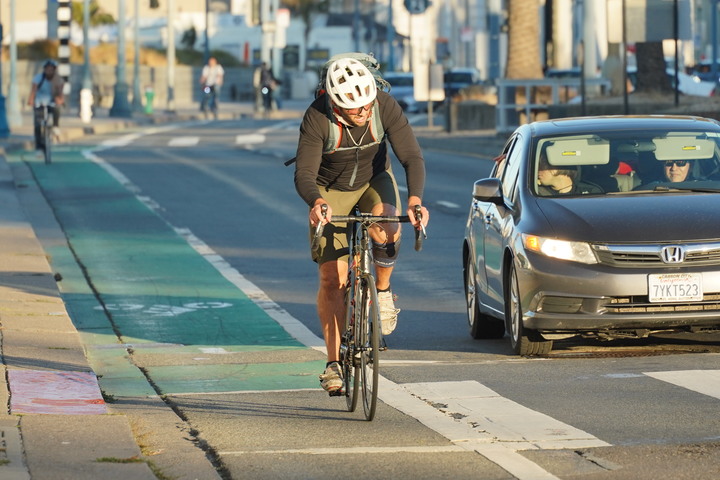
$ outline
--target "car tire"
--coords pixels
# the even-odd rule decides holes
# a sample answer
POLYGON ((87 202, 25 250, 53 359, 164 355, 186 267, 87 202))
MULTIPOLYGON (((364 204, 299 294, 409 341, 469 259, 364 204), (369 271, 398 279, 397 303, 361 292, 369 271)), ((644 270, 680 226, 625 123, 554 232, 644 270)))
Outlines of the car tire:
POLYGON ((505 326, 504 321, 482 313, 480 312, 477 295, 477 287, 474 263, 471 256, 467 255, 464 271, 464 281, 467 311, 467 316, 470 329, 470 335, 475 339, 495 339, 502 338, 505 333, 505 326))
POLYGON ((520 293, 516 270, 514 264, 510 262, 507 272, 505 294, 505 306, 506 326, 510 339, 512 349, 517 354, 523 356, 546 355, 552 350, 552 341, 543 339, 540 334, 532 330, 524 328, 522 320, 522 309, 520 301, 520 293))

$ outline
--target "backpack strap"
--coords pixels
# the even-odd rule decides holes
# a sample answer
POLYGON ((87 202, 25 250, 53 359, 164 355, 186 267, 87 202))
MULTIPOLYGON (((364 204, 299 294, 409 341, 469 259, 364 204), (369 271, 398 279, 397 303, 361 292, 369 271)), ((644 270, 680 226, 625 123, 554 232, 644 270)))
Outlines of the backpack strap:
POLYGON ((370 132, 373 138, 373 142, 358 147, 354 146, 350 147, 340 147, 342 138, 343 126, 336 118, 328 119, 330 123, 329 128, 329 134, 323 150, 323 154, 331 154, 337 151, 356 150, 362 150, 372 146, 380 144, 384 139, 384 130, 379 109, 379 104, 376 98, 373 105, 373 111, 369 120, 370 124, 370 132))

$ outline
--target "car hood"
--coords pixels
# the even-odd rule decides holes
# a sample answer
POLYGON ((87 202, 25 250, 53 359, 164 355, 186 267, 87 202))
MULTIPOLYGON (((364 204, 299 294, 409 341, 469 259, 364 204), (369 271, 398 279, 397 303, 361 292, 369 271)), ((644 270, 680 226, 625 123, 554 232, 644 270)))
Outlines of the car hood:
POLYGON ((570 240, 594 242, 620 243, 627 242, 673 242, 715 239, 720 238, 720 194, 672 194, 666 193, 649 195, 588 197, 574 198, 535 198, 537 207, 546 221, 548 232, 532 232, 541 235, 550 235, 570 240))

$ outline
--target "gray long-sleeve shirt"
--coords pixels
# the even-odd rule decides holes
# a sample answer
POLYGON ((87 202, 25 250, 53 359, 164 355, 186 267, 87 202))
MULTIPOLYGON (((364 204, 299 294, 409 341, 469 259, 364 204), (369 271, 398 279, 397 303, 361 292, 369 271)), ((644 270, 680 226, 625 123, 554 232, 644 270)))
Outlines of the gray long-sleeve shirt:
MULTIPOLYGON (((386 141, 364 149, 342 150, 323 155, 324 144, 329 135, 330 124, 327 109, 327 99, 322 94, 307 109, 301 124, 296 159, 295 182, 296 190, 304 201, 311 206, 321 197, 318 186, 341 191, 354 191, 368 183, 373 176, 388 169, 390 162, 386 141), (350 182, 356 161, 356 154, 358 167, 356 177, 351 186, 350 182)), ((395 99, 385 92, 378 91, 377 102, 385 135, 398 159, 405 170, 408 188, 408 196, 416 196, 422 198, 425 180, 425 169, 423 156, 413 131, 400 106, 395 99)), ((360 145, 368 145, 375 141, 370 130, 364 135, 367 126, 342 128, 340 147, 351 147, 355 145, 352 139, 360 145)))

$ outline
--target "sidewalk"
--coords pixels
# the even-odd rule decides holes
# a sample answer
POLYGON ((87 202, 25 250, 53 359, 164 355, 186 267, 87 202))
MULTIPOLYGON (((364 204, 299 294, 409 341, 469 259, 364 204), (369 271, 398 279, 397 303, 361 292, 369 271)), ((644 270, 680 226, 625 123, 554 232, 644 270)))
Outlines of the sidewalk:
MULTIPOLYGON (((0 343, 3 363, 0 367, 7 382, 0 382, 0 404, 7 406, 0 410, 0 479, 37 480, 156 479, 154 468, 175 479, 209 479, 220 478, 201 450, 188 442, 175 417, 160 399, 149 400, 146 406, 153 415, 152 421, 165 424, 173 449, 156 456, 137 445, 142 436, 121 409, 105 402, 77 331, 67 311, 48 260, 48 252, 37 238, 34 228, 43 228, 43 238, 64 245, 65 239, 29 171, 21 165, 12 168, 5 156, 6 152, 20 149, 33 150, 32 113, 25 111, 22 126, 13 128, 9 137, 0 141, 0 343)), ((61 140, 65 142, 89 135, 106 133, 137 126, 204 119, 195 105, 178 109, 174 112, 157 111, 151 116, 136 113, 132 118, 113 118, 105 111, 99 111, 89 124, 83 124, 78 117, 67 114, 61 120, 61 140)), ((449 149, 482 156, 497 156, 504 141, 492 132, 463 132, 447 133, 440 127, 418 127, 416 131, 422 147, 452 153, 449 149)), ((219 120, 254 116, 252 103, 221 104, 219 120)), ((272 113, 271 118, 300 118, 309 101, 285 101, 283 110, 272 113)), ((442 123, 442 116, 435 117, 435 124, 442 123)))

